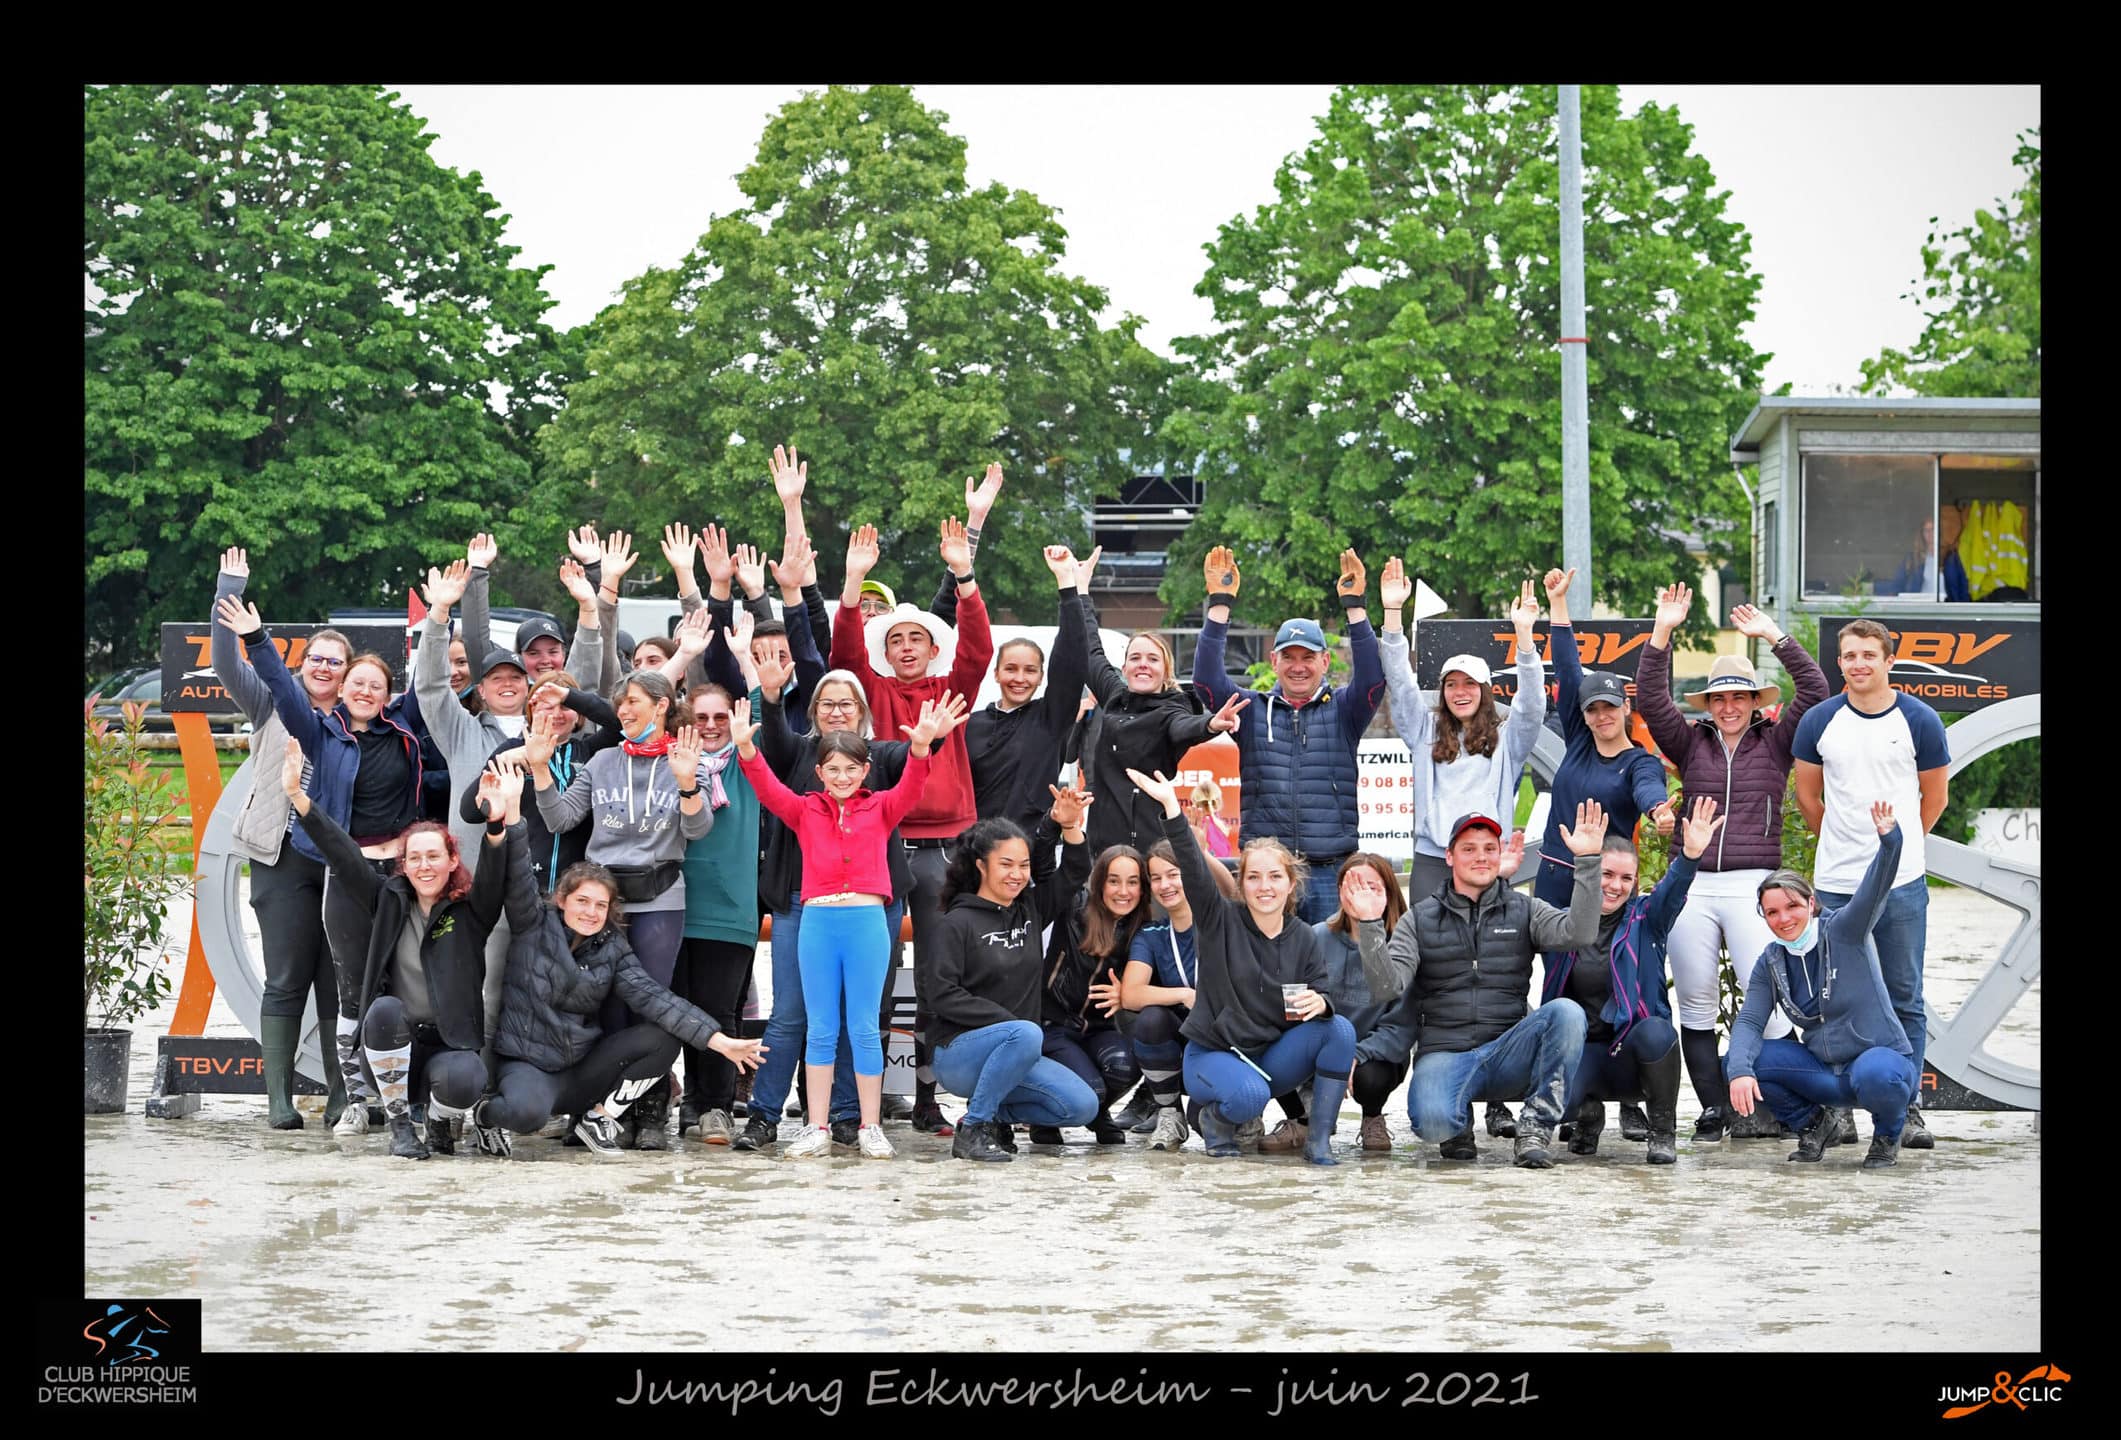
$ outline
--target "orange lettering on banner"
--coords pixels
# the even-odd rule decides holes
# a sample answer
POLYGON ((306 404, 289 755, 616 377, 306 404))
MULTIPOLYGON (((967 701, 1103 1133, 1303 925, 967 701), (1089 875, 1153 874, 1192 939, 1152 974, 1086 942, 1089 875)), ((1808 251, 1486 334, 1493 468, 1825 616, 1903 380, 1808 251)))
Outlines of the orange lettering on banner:
POLYGON ((1645 644, 1649 638, 1647 634, 1630 637, 1617 633, 1610 633, 1603 636, 1602 654, 1597 663, 1603 666, 1610 666, 1637 648, 1645 644))
POLYGON ((1954 655, 1953 664, 1958 665, 1967 664, 1986 651, 2007 641, 2012 636, 2007 632, 1995 635, 1985 642, 1976 643, 1976 638, 1972 633, 1961 632, 1958 637, 1958 647, 1954 655))
POLYGON ((1950 663, 1954 652, 1954 636, 1947 633, 1902 631, 1894 660, 1899 661, 1938 663, 1950 663))

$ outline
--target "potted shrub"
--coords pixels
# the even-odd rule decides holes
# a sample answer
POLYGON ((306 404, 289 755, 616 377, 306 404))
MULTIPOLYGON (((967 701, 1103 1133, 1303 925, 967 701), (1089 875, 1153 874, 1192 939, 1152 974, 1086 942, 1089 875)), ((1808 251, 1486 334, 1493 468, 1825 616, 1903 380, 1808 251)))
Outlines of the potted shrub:
POLYGON ((164 967, 163 929, 169 902, 186 882, 157 845, 157 831, 178 809, 172 773, 154 770, 139 743, 145 711, 136 701, 124 705, 122 729, 95 715, 97 696, 85 702, 84 841, 85 858, 84 999, 84 1113, 109 1113, 126 1108, 131 1022, 158 1006, 171 989, 164 967))

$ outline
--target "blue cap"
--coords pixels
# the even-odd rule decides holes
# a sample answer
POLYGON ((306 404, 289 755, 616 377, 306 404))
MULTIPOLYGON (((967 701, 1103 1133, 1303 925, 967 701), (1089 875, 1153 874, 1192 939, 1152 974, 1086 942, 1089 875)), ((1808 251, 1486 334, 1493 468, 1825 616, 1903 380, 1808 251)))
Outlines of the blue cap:
POLYGON ((1296 646, 1322 652, 1328 648, 1322 629, 1317 622, 1307 619, 1291 619, 1284 622, 1276 634, 1272 648, 1277 651, 1285 647, 1296 646))

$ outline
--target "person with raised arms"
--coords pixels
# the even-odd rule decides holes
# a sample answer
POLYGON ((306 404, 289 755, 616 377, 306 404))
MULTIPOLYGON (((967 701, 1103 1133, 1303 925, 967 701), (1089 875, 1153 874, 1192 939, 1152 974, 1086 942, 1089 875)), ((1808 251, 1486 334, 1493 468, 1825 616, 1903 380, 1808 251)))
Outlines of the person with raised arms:
MULTIPOLYGON (((1333 916, 1315 926, 1325 956, 1326 978, 1323 990, 1336 1012, 1347 1017, 1356 1036, 1355 1064, 1350 1079, 1350 1093, 1360 1109, 1360 1147, 1366 1152, 1389 1152, 1393 1146, 1382 1109, 1408 1072, 1407 1058, 1385 1054, 1372 1039, 1405 990, 1407 977, 1392 964, 1389 948, 1391 935, 1408 908, 1392 862, 1381 855, 1359 851, 1342 862, 1337 878, 1341 904, 1333 916)), ((1308 1123, 1290 1120, 1296 1144, 1308 1142, 1308 1123)), ((1330 1133, 1335 1116, 1326 1116, 1325 1123, 1330 1133)))
MULTIPOLYGON (((1146 853, 1147 887, 1166 918, 1136 931, 1120 981, 1120 1005, 1137 1014, 1130 1039, 1152 1109, 1150 1149, 1176 1153, 1188 1139, 1189 1127, 1179 1107, 1183 1084, 1184 1037, 1181 1030, 1196 996, 1199 967, 1196 924, 1176 853, 1168 841, 1159 838, 1146 853)), ((1218 863, 1204 867, 1223 900, 1237 900, 1237 884, 1227 868, 1218 863)))
MULTIPOLYGON (((542 614, 517 626, 513 647, 529 680, 534 685, 553 672, 565 669, 596 687, 608 661, 615 665, 616 631, 602 628, 595 600, 600 577, 608 581, 615 599, 618 576, 603 574, 606 546, 597 540, 593 525, 568 534, 569 549, 589 586, 586 602, 582 591, 569 584, 570 597, 577 601, 577 627, 571 649, 561 625, 542 614)), ((467 664, 475 668, 492 650, 488 573, 498 557, 498 546, 492 534, 476 535, 467 548, 460 635, 465 645, 467 664)), ((616 552, 632 556, 621 535, 616 552)), ((608 693, 610 686, 600 686, 600 693, 608 693)))
POLYGON ((1747 996, 1733 1029, 1728 1060, 1731 1107, 1743 1116, 1764 1102, 1800 1139, 1789 1160, 1816 1163, 1842 1137, 1845 1107, 1861 1107, 1873 1115, 1873 1139, 1862 1168, 1878 1170, 1898 1163, 1917 1082, 1915 1051, 1897 1013, 1874 934, 1890 903, 1903 842, 1891 802, 1875 800, 1869 810, 1878 846, 1848 904, 1825 908, 1809 883, 1793 871, 1778 870, 1761 883, 1757 899, 1774 939, 1755 960, 1747 996), (1780 1009, 1802 1036, 1766 1039, 1763 1030, 1770 1009, 1780 1009))
POLYGON ((965 727, 965 744, 971 768, 976 808, 980 818, 1008 818, 1029 832, 1046 810, 1046 789, 1060 772, 1060 745, 1074 719, 1077 701, 1089 672, 1089 645, 1081 612, 1087 608, 1086 583, 1077 583, 1083 567, 1065 545, 1044 548, 1043 559, 1058 584, 1058 613, 1051 674, 1047 674, 1045 655, 1036 642, 1024 637, 1007 642, 996 651, 993 673, 1000 698, 973 712, 965 727))
POLYGON ((798 942, 807 1024, 805 1058, 809 1071, 809 1131, 787 1149, 791 1158, 828 1154, 832 1141, 827 1118, 842 1005, 850 1028, 861 1114, 858 1144, 864 1158, 889 1158, 894 1152, 880 1125, 883 1053, 873 1011, 891 951, 883 920, 892 890, 885 852, 890 832, 918 803, 930 772, 932 747, 964 719, 965 701, 946 689, 937 700, 923 702, 917 722, 903 727, 911 745, 898 785, 880 795, 863 788, 870 768, 867 741, 843 731, 820 738, 816 771, 822 790, 799 797, 775 776, 754 742, 758 731, 748 699, 737 702, 730 725, 742 770, 764 807, 795 831, 803 858, 804 921, 798 942))
MULTIPOLYGON (((1303 862, 1276 839, 1248 841, 1238 858, 1241 901, 1224 900, 1192 835, 1171 779, 1134 772, 1129 779, 1164 806, 1165 836, 1178 860, 1186 896, 1199 928, 1196 995, 1184 1025, 1184 1082, 1197 1107, 1192 1115, 1212 1157, 1238 1155, 1238 1129, 1260 1115, 1270 1097, 1310 1081, 1310 1108, 1315 1118, 1337 1115, 1355 1055, 1355 1030, 1320 991, 1327 977, 1318 936, 1296 913, 1304 882, 1303 862)), ((1312 1125, 1304 1157, 1315 1165, 1333 1165, 1330 1124, 1312 1125)))
MULTIPOLYGON (((1114 1022, 1120 1008, 1119 971, 1146 913, 1142 854, 1128 846, 1112 846, 1089 861, 1087 848, 1063 855, 1063 880, 1073 898, 1053 925, 1047 952, 1043 1018, 1045 1055, 1069 1068, 1100 1097, 1099 1111, 1088 1122, 1098 1144, 1124 1144, 1127 1133, 1106 1110, 1142 1077, 1128 1038, 1114 1022)), ((1035 1126, 1030 1137, 1034 1143, 1058 1145, 1064 1140, 1057 1127, 1035 1126)))

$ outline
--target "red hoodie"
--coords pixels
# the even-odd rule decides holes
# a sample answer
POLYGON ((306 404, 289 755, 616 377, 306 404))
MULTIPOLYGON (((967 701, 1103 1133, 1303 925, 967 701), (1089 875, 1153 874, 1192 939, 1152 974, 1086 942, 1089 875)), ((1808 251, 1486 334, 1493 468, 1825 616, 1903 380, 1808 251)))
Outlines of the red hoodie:
MULTIPOLYGON (((917 724, 924 701, 938 700, 946 689, 965 698, 968 705, 977 694, 992 656, 992 639, 983 599, 976 588, 970 596, 960 595, 957 611, 957 646, 950 674, 908 682, 874 671, 870 663, 863 619, 857 606, 840 605, 834 619, 830 665, 866 678, 864 686, 872 715, 874 735, 878 740, 904 740, 901 727, 917 724)), ((961 725, 934 747, 934 759, 922 797, 899 824, 900 834, 909 839, 955 838, 978 819, 969 758, 961 725)))

